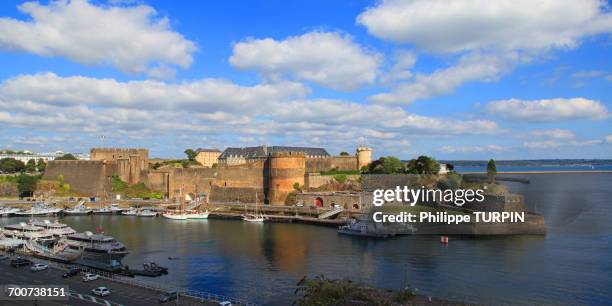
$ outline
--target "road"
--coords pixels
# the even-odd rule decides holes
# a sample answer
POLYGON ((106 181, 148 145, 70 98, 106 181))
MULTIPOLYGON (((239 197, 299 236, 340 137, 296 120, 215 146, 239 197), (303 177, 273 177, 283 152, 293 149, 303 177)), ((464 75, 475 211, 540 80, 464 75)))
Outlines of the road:
MULTIPOLYGON (((77 297, 70 297, 68 301, 0 301, 0 305, 74 305, 78 306, 107 305, 132 305, 136 306, 143 305, 152 305, 159 304, 158 299, 160 292, 153 290, 131 286, 115 282, 103 278, 90 282, 86 283, 82 281, 82 275, 77 276, 70 278, 61 278, 64 271, 53 268, 49 268, 43 271, 33 272, 27 267, 12 268, 9 264, 9 260, 2 260, 0 263, 0 285, 13 284, 25 286, 28 285, 67 285, 70 291, 81 294, 84 299, 88 299, 92 289, 101 286, 107 287, 111 293, 109 296, 99 299, 97 304, 91 300, 83 300, 77 297)), ((166 305, 216 305, 212 302, 203 302, 192 299, 180 297, 179 301, 171 301, 166 305)))

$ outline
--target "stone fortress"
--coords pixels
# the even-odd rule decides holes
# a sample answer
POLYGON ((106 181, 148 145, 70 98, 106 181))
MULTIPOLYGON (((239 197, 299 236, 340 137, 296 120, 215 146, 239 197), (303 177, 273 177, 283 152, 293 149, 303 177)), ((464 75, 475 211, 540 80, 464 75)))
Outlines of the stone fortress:
POLYGON ((49 161, 43 179, 48 180, 56 180, 61 176, 65 183, 69 183, 73 191, 89 196, 103 197, 111 194, 111 180, 114 175, 131 184, 144 183, 150 190, 163 192, 166 198, 174 198, 205 193, 210 194, 210 200, 214 202, 262 202, 273 205, 284 205, 287 197, 295 188, 296 183, 301 187, 316 187, 324 182, 319 172, 332 170, 347 171, 358 170, 372 162, 372 149, 367 147, 358 147, 354 155, 342 156, 332 156, 323 148, 272 146, 256 146, 258 147, 228 148, 223 152, 213 149, 198 149, 196 160, 202 159, 202 167, 178 168, 167 166, 154 170, 149 167, 148 149, 96 148, 91 149, 91 160, 65 161, 49 161))

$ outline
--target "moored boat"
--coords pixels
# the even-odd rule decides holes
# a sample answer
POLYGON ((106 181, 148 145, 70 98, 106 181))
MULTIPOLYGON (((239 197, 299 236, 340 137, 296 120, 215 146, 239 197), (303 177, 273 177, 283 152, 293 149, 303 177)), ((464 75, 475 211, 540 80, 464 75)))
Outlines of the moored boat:
POLYGON ((20 222, 19 224, 5 225, 2 231, 2 233, 5 237, 15 239, 20 239, 26 241, 33 240, 37 241, 42 244, 47 245, 52 244, 56 239, 53 234, 42 227, 33 225, 34 224, 28 224, 24 222, 20 222))
POLYGON ((158 213, 157 212, 146 209, 144 209, 140 211, 135 214, 140 217, 153 217, 157 216, 158 213))
POLYGON ((84 204, 84 201, 79 202, 74 208, 70 209, 66 209, 64 210, 64 214, 69 215, 87 215, 93 212, 93 210, 92 209, 88 209, 84 204))
POLYGON ((15 215, 22 216, 38 216, 55 215, 61 213, 64 209, 52 207, 51 205, 44 203, 38 203, 36 204, 35 204, 28 210, 17 212, 16 211, 15 215))
POLYGON ((44 228, 45 230, 49 232, 53 235, 57 237, 74 234, 76 233, 76 231, 67 225, 63 223, 60 223, 56 220, 52 222, 48 220, 45 220, 41 221, 36 221, 32 222, 32 225, 44 228))
POLYGON ((110 207, 111 212, 114 214, 119 214, 123 212, 124 210, 124 208, 122 208, 116 203, 112 203, 110 207))
POLYGON ((135 208, 131 207, 130 208, 122 211, 121 214, 121 215, 132 216, 136 216, 137 214, 137 210, 135 208))

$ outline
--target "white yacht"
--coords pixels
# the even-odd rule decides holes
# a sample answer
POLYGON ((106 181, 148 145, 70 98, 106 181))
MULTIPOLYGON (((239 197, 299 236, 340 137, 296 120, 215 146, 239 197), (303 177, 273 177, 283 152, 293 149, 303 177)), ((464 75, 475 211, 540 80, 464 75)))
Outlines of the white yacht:
POLYGON ((136 216, 137 214, 137 210, 135 208, 131 207, 130 208, 122 211, 121 214, 123 215, 132 216, 136 216))
POLYGON ((255 201, 255 208, 253 213, 249 213, 246 204, 245 205, 245 214, 243 214, 242 219, 244 221, 258 223, 263 223, 266 219, 265 215, 259 212, 258 211, 258 199, 257 194, 256 192, 255 201))
POLYGON ((124 208, 121 208, 118 203, 113 203, 112 205, 111 203, 110 209, 113 214, 119 214, 123 212, 124 210, 124 208))
POLYGON ((42 221, 33 221, 32 225, 44 228, 45 230, 49 232, 56 237, 59 237, 74 234, 76 233, 76 231, 67 225, 63 223, 60 223, 56 221, 52 222, 48 220, 44 220, 42 221))
POLYGON ((64 214, 69 215, 87 215, 93 212, 93 210, 92 209, 88 209, 84 204, 84 201, 79 202, 74 208, 70 209, 66 209, 64 210, 64 214))
POLYGON ((173 212, 169 211, 164 213, 161 215, 165 218, 173 220, 187 220, 187 214, 183 212, 173 212))
POLYGON ((69 249, 80 252, 82 259, 108 263, 114 261, 120 262, 128 253, 127 249, 123 243, 116 241, 114 237, 101 234, 94 234, 88 231, 83 233, 78 233, 66 236, 61 239, 61 243, 66 244, 69 249))
POLYGON ((33 240, 37 241, 42 244, 47 245, 52 243, 56 240, 53 234, 49 231, 42 227, 33 225, 34 224, 28 224, 24 222, 20 222, 19 224, 5 225, 2 232, 5 237, 14 239, 29 240, 33 240))
POLYGON ((0 206, 0 216, 10 216, 15 214, 21 210, 17 208, 6 207, 2 206, 1 208, 0 206))
POLYGON ((56 208, 48 204, 44 203, 36 203, 28 210, 17 212, 16 211, 15 215, 22 216, 37 216, 54 215, 58 214, 64 210, 60 208, 56 208))
POLYGON ((140 217, 153 217, 157 216, 158 213, 154 211, 148 209, 144 209, 140 211, 135 214, 140 217))
POLYGON ((95 214, 113 214, 113 210, 108 206, 104 206, 106 207, 97 208, 99 209, 94 209, 93 212, 95 214))

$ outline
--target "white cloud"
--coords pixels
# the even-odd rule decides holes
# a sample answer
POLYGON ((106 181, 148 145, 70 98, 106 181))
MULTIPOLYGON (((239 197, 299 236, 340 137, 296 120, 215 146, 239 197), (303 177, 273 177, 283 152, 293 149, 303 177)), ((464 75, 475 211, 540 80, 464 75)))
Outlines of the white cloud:
POLYGON ((79 63, 91 65, 109 64, 123 71, 131 73, 147 73, 154 77, 165 77, 172 73, 170 66, 189 67, 193 60, 192 55, 197 49, 194 43, 186 39, 180 34, 171 30, 167 19, 158 17, 157 13, 152 7, 144 5, 132 6, 97 6, 84 0, 73 0, 71 1, 52 1, 47 6, 34 2, 26 2, 18 7, 20 11, 31 16, 32 20, 23 21, 10 18, 0 18, 0 48, 31 53, 43 56, 54 56, 65 57, 79 63))
POLYGON ((563 139, 571 139, 575 138, 575 134, 571 131, 562 129, 551 129, 547 130, 538 130, 529 132, 528 136, 533 137, 542 138, 563 139))
POLYGON ((490 145, 480 146, 443 146, 441 149, 442 152, 447 153, 472 153, 495 152, 501 152, 509 149, 499 145, 491 144, 490 145))
POLYGON ((561 147, 565 146, 582 147, 589 146, 598 145, 603 143, 603 141, 598 139, 593 139, 595 140, 573 141, 566 142, 562 142, 555 140, 535 141, 525 142, 523 143, 523 147, 530 149, 552 149, 561 147))
POLYGON ((480 49, 515 50, 519 49, 538 50, 550 48, 570 48, 578 45, 583 37, 603 33, 609 33, 612 29, 612 16, 609 11, 606 1, 596 0, 577 1, 573 0, 545 0, 536 2, 529 0, 456 0, 452 1, 442 0, 415 0, 411 1, 393 0, 385 0, 366 10, 357 17, 357 23, 365 26, 372 35, 395 42, 412 44, 423 50, 437 52, 456 52, 480 49))
POLYGON ((289 76, 295 79, 311 81, 320 85, 342 90, 352 90, 361 85, 368 85, 374 83, 381 60, 381 55, 367 51, 354 42, 350 36, 332 32, 312 32, 297 36, 290 37, 280 41, 271 38, 259 39, 249 39, 236 43, 233 48, 233 53, 229 61, 236 68, 257 71, 269 78, 278 78, 282 76, 289 76))
POLYGON ((491 114, 495 114, 507 119, 531 122, 546 122, 568 120, 596 120, 608 118, 609 114, 607 108, 600 102, 583 98, 573 98, 569 99, 558 98, 554 99, 530 100, 514 99, 489 102, 486 107, 487 112, 491 114))
POLYGON ((388 104, 410 104, 416 100, 429 98, 437 96, 450 94, 457 88, 467 82, 474 81, 483 81, 490 82, 498 80, 500 76, 510 71, 519 59, 519 55, 511 53, 502 55, 485 55, 474 53, 463 56, 456 65, 443 69, 437 70, 430 74, 417 74, 414 81, 401 84, 395 88, 391 92, 376 94, 370 98, 373 102, 388 104))
POLYGON ((155 81, 136 81, 122 82, 112 79, 98 79, 79 76, 64 77, 48 74, 22 75, 0 83, 0 128, 11 127, 35 131, 57 131, 78 135, 84 133, 95 136, 109 133, 132 139, 155 139, 164 135, 190 135, 198 140, 205 136, 212 142, 228 145, 236 142, 253 140, 259 143, 273 138, 275 142, 307 145, 318 144, 330 147, 349 148, 365 137, 372 145, 380 145, 379 149, 393 150, 393 143, 406 143, 404 138, 421 136, 426 137, 433 136, 446 139, 457 135, 494 134, 503 131, 495 122, 488 120, 461 120, 423 116, 410 113, 399 107, 363 104, 347 101, 312 99, 307 98, 309 90, 298 83, 287 82, 242 86, 226 81, 215 79, 196 80, 177 84, 155 81))

